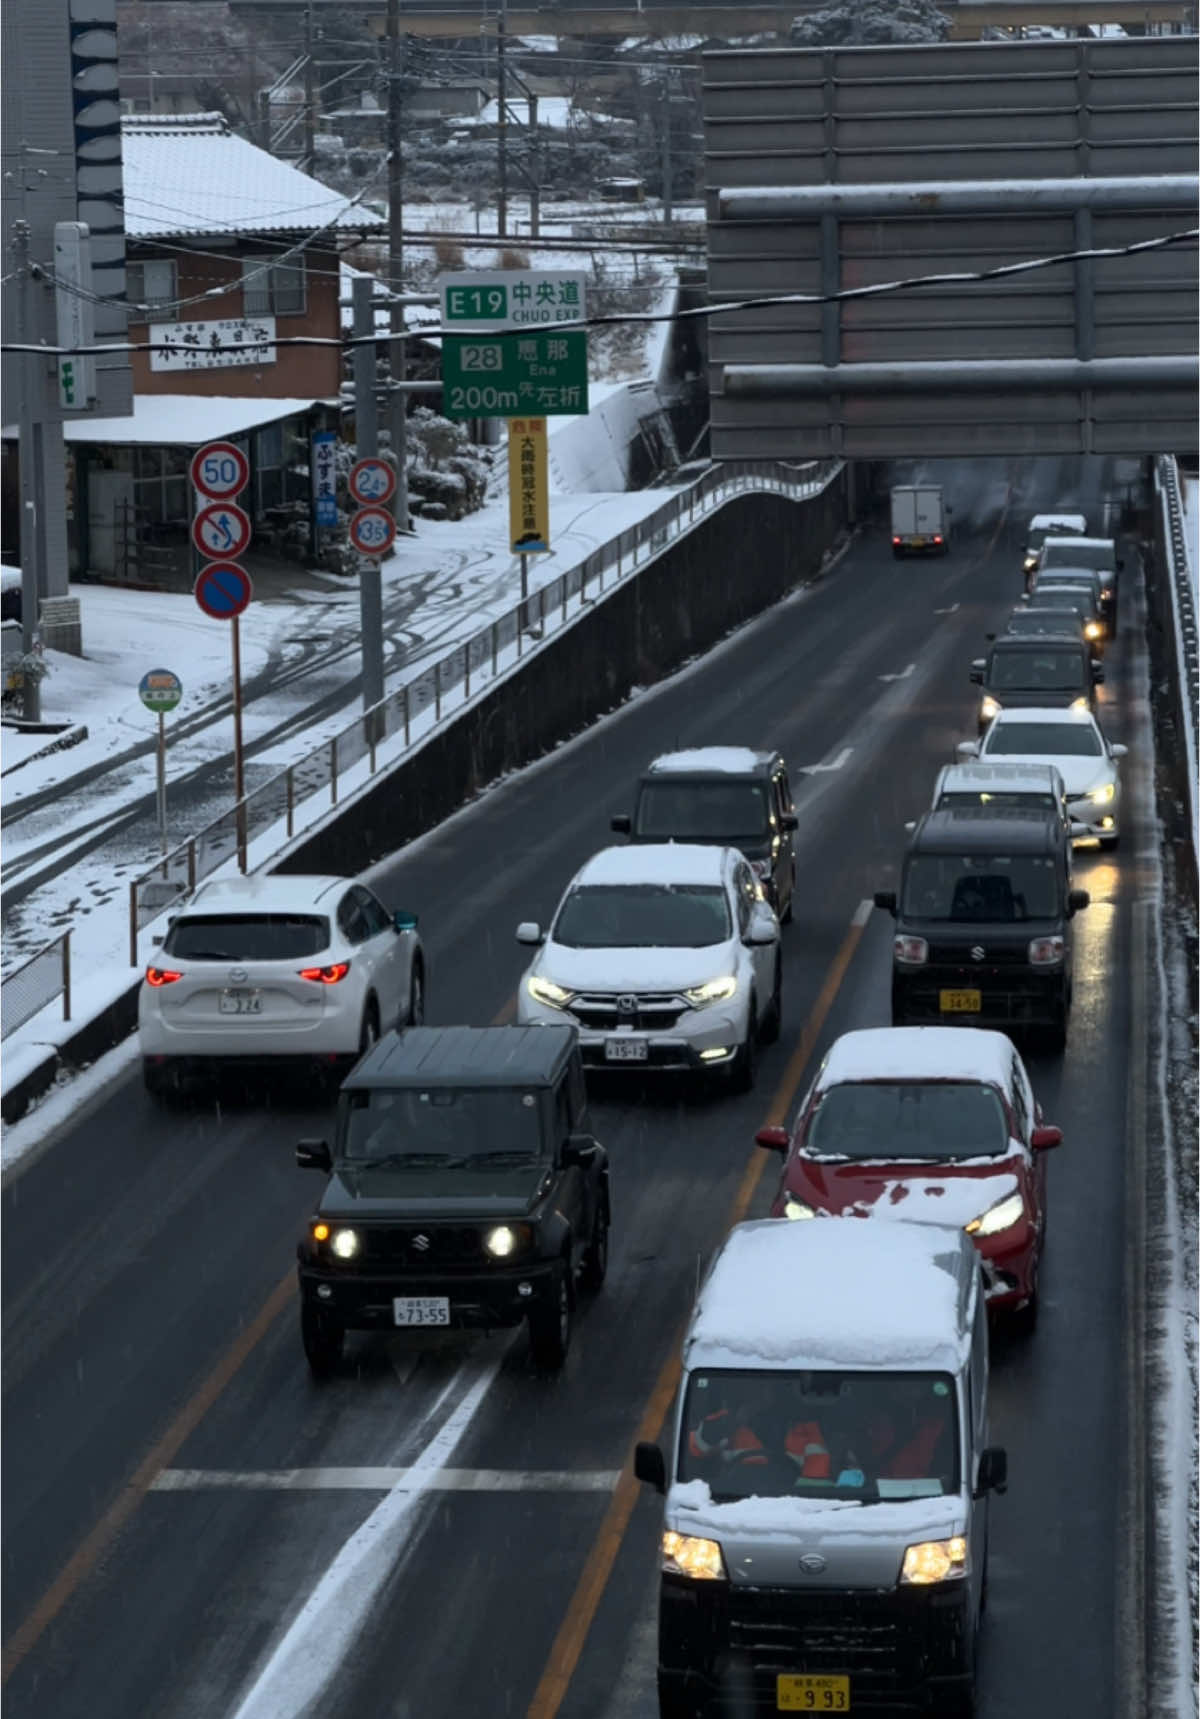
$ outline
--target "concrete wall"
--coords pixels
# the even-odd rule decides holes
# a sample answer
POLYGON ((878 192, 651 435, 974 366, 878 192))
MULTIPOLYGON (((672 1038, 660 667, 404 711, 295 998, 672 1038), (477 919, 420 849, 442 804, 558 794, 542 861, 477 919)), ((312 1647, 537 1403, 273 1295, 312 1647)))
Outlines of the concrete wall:
POLYGON ((848 475, 845 471, 819 496, 801 504, 759 492, 731 503, 603 601, 486 698, 389 773, 290 853, 278 871, 355 873, 433 827, 489 783, 540 756, 621 703, 633 687, 650 685, 815 574, 846 524, 848 475))

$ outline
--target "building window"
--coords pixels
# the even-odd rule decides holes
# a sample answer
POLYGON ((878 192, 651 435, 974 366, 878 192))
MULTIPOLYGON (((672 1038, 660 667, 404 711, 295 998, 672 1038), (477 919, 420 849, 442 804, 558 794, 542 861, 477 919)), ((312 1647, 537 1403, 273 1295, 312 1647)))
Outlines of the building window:
POLYGON ((131 320, 163 321, 176 319, 175 302, 178 298, 176 264, 174 260, 154 260, 126 264, 126 297, 131 309, 131 320), (145 315, 132 307, 143 305, 149 308, 145 315))
POLYGON ((271 264, 268 257, 243 257, 243 307, 245 316, 266 315, 302 315, 306 309, 304 257, 300 255, 286 263, 271 264))

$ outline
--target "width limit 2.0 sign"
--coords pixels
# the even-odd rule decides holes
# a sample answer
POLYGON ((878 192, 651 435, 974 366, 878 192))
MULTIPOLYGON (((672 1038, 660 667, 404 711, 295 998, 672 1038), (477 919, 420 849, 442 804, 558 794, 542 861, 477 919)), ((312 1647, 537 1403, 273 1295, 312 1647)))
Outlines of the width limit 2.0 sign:
POLYGON ((443 336, 443 412, 449 418, 492 417, 523 417, 586 414, 588 407, 587 340, 583 330, 529 333, 511 332, 485 336, 443 336))

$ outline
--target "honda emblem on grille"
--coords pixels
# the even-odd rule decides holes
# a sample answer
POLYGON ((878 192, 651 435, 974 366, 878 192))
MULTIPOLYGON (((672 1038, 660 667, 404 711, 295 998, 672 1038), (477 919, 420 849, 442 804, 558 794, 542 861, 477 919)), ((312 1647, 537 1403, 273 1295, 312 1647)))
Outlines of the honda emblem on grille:
POLYGON ((976 945, 971 947, 969 952, 973 961, 980 962, 985 959, 986 951, 984 946, 976 945))
POLYGON ((806 1574, 817 1575, 825 1571, 826 1567, 826 1559, 818 1553, 810 1552, 804 1554, 799 1561, 799 1566, 806 1574))
POLYGON ((637 1012, 638 1004, 637 995, 617 995, 616 1002, 616 1008, 620 1014, 632 1014, 637 1012))
POLYGON ((414 1250, 423 1253, 428 1251, 430 1247, 430 1238, 423 1233, 417 1233, 412 1238, 411 1245, 414 1250))
POLYGON ((248 976, 247 970, 244 967, 236 966, 229 970, 229 978, 231 982, 236 983, 244 982, 248 976))

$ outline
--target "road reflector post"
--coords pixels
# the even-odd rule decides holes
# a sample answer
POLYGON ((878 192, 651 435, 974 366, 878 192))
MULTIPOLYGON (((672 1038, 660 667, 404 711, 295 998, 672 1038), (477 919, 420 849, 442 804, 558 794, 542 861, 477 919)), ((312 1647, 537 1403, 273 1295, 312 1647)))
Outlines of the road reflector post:
POLYGON ((336 806, 338 797, 338 766, 337 739, 336 734, 330 741, 330 776, 331 804, 336 806))
POLYGON ((68 1023, 71 1019, 70 956, 70 944, 71 932, 69 928, 63 935, 62 942, 62 975, 63 1019, 68 1023))

